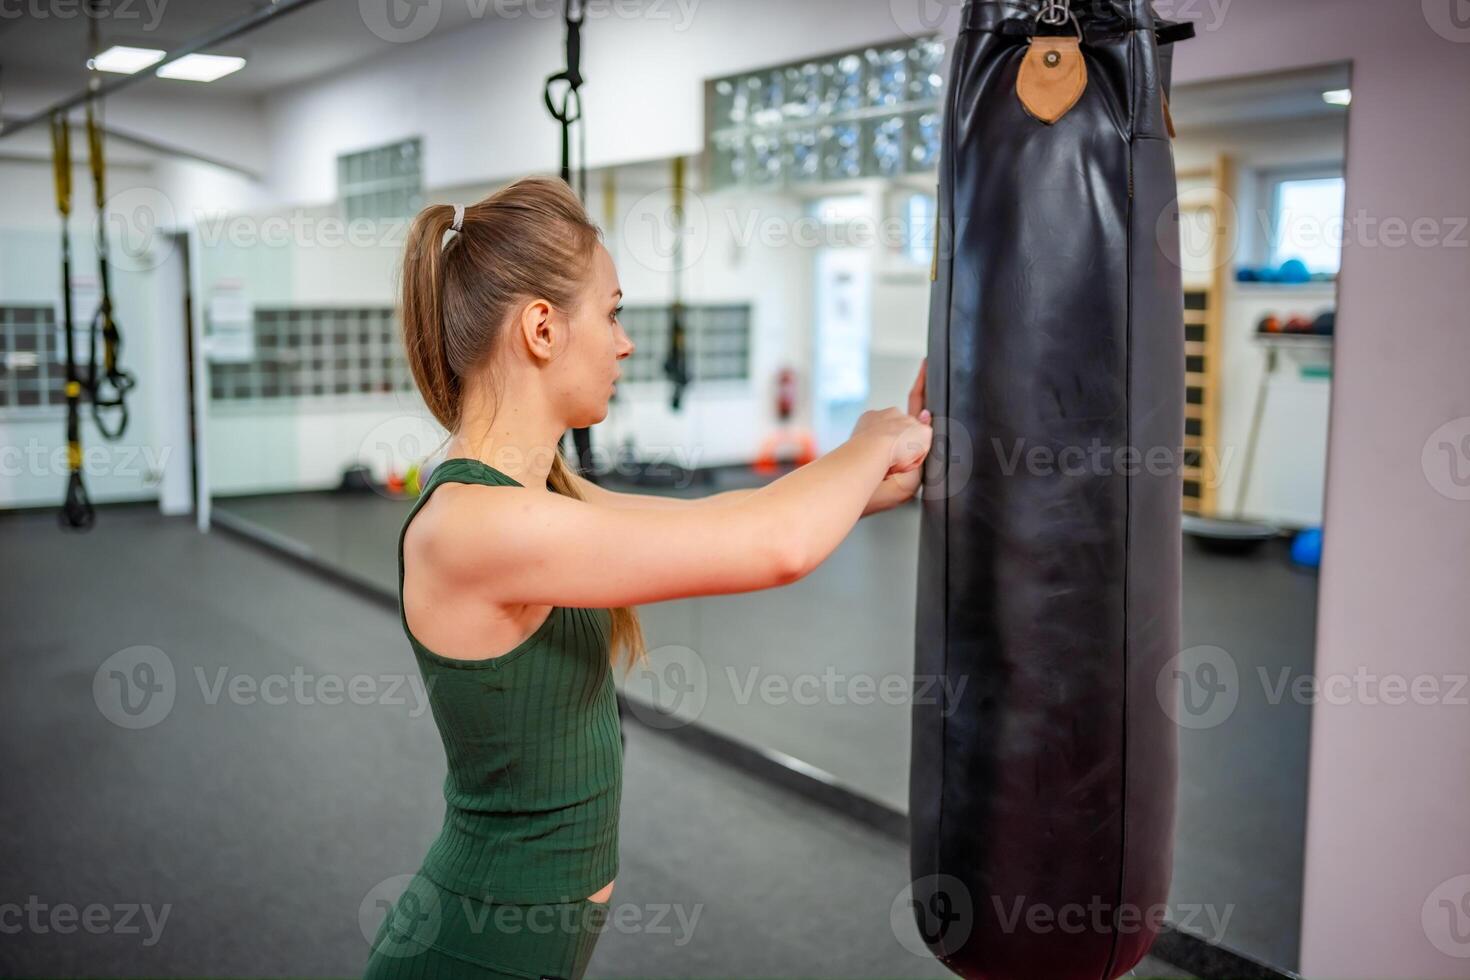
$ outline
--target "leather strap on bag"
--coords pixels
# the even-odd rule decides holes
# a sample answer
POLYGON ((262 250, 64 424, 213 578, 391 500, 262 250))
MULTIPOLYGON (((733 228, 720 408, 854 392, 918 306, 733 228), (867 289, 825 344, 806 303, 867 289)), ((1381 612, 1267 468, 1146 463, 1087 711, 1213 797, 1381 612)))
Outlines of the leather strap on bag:
POLYGON ((1078 101, 1088 85, 1088 74, 1078 38, 1061 36, 1039 36, 1032 38, 1018 74, 1017 92, 1021 102, 1029 114, 1047 125, 1057 123, 1078 101))

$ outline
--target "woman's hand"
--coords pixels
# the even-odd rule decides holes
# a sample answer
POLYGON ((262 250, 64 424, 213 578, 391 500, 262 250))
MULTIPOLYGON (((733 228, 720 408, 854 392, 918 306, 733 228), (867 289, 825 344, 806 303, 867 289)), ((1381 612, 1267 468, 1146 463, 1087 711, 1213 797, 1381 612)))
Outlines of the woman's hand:
MULTIPOLYGON (((922 464, 927 455, 927 444, 925 455, 919 458, 919 465, 899 471, 892 471, 878 486, 862 516, 866 516, 893 508, 912 498, 921 484, 923 471, 922 464)), ((931 417, 925 406, 926 394, 926 357, 921 362, 916 379, 908 395, 908 414, 927 423, 931 417)))
POLYGON ((865 412, 859 419, 850 442, 869 442, 881 445, 887 456, 887 475, 907 472, 922 465, 932 438, 932 430, 926 410, 917 419, 894 407, 865 412))

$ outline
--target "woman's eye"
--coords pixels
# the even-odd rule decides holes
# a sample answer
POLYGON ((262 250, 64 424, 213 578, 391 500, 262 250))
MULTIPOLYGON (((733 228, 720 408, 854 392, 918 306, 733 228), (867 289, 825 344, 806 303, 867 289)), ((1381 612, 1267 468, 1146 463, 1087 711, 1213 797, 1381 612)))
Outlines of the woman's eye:
POLYGON ((612 310, 611 318, 613 321, 617 321, 623 311, 624 307, 620 306, 612 310))

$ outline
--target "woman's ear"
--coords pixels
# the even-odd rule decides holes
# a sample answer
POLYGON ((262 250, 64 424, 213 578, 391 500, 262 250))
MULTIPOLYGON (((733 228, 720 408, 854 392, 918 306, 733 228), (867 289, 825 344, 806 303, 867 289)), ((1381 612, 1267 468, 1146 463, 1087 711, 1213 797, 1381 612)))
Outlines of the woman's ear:
POLYGON ((544 360, 550 360, 556 355, 563 339, 560 335, 553 308, 544 299, 537 299, 526 304, 522 309, 518 325, 520 334, 531 356, 544 360))

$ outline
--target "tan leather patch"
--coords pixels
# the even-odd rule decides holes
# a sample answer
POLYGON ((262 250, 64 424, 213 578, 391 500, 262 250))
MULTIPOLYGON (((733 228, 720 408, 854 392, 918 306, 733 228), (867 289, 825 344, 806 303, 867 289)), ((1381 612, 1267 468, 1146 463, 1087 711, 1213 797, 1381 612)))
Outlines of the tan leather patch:
POLYGON ((1167 94, 1161 90, 1162 109, 1167 132, 1171 138, 1177 137, 1177 134, 1171 111, 1167 94))
POLYGON ((1078 38, 1039 36, 1032 39, 1020 69, 1017 84, 1018 97, 1029 114, 1049 125, 1060 119, 1078 102, 1087 85, 1088 77, 1078 38))

